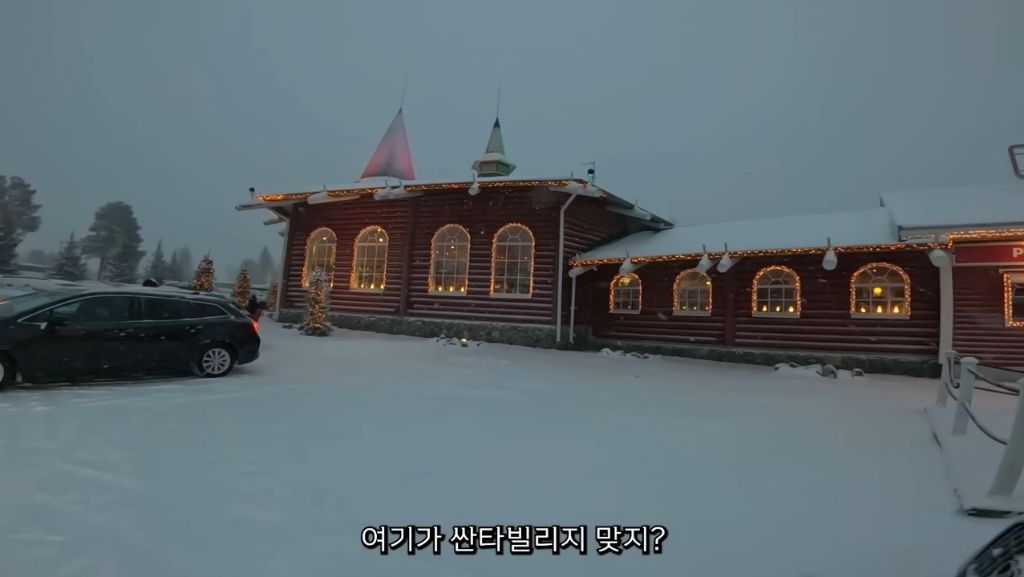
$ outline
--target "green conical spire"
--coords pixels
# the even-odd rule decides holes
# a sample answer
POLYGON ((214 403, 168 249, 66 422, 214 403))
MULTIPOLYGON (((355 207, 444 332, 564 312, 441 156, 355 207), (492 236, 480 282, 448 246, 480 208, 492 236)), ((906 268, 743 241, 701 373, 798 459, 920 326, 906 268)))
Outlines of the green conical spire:
POLYGON ((480 176, 491 177, 509 176, 517 166, 506 158, 500 122, 496 116, 484 155, 473 163, 472 168, 480 176))

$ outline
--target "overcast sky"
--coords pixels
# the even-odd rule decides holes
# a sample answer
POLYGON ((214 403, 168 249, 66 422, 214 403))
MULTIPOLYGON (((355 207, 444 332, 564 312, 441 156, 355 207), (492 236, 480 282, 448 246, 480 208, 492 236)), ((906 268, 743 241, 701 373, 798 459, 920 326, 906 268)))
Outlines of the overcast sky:
POLYGON ((0 174, 23 176, 37 188, 44 224, 22 247, 52 249, 70 232, 85 233, 99 204, 122 199, 135 207, 147 251, 161 238, 170 247, 189 243, 197 256, 209 250, 229 267, 268 244, 277 257, 281 247, 276 228, 262 225, 267 213, 234 211, 234 205, 247 199, 249 185, 262 192, 308 190, 355 181, 398 107, 404 79, 408 78, 405 114, 418 179, 466 178, 487 140, 499 85, 506 149, 520 176, 562 176, 596 160, 600 185, 680 223, 876 205, 881 190, 1011 182, 1006 146, 1024 141, 1024 3, 1019 0, 633 0, 397 1, 375 0, 0 0, 0 174))

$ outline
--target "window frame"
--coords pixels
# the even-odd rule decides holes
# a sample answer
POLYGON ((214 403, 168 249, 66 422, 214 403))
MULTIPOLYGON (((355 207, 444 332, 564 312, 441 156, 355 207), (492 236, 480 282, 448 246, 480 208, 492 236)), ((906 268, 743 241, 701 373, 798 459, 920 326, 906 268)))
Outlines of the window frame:
MULTIPOLYGON (((797 319, 801 317, 802 309, 802 292, 799 274, 790 267, 779 265, 771 265, 760 269, 753 278, 751 286, 751 311, 752 317, 765 318, 786 318, 797 319), (789 287, 793 288, 793 312, 787 311, 758 311, 759 304, 758 291, 761 279, 766 275, 775 272, 780 272, 790 275, 793 280, 793 285, 781 285, 784 289, 789 287)), ((784 297, 782 302, 787 301, 784 297)), ((770 300, 767 304, 772 305, 770 300)))
POLYGON ((1013 308, 1012 301, 1013 299, 1014 285, 1020 285, 1024 288, 1024 270, 1002 271, 1003 283, 1003 292, 1004 326, 1007 328, 1024 328, 1024 319, 1020 320, 1015 320, 1013 316, 1013 308))
POLYGON ((637 274, 632 272, 624 274, 616 274, 612 280, 609 289, 609 313, 614 314, 638 314, 642 311, 643 291, 642 281, 637 274), (636 291, 637 295, 636 301, 637 305, 636 309, 615 309, 616 295, 616 291, 627 288, 618 286, 619 281, 625 278, 633 278, 637 283, 637 288, 628 287, 627 290, 636 291))
MULTIPOLYGON (((885 262, 872 262, 859 268, 850 276, 850 318, 869 319, 909 320, 911 315, 911 280, 908 274, 899 266, 885 262), (857 288, 880 286, 885 290, 892 287, 902 285, 904 295, 901 304, 904 310, 898 313, 888 312, 874 312, 870 311, 873 300, 869 298, 868 312, 857 311, 857 302, 864 299, 858 299, 856 294, 857 288), (901 283, 858 283, 858 277, 869 273, 871 268, 884 268, 897 273, 901 279, 901 283)), ((889 304, 893 302, 891 297, 885 297, 889 304)))
MULTIPOLYGON (((535 242, 535 236, 530 228, 520 223, 509 223, 499 228, 492 238, 491 257, 490 294, 493 298, 511 299, 530 299, 534 288, 535 242), (525 231, 528 241, 502 242, 502 246, 514 246, 518 247, 529 246, 529 263, 527 281, 527 292, 496 292, 495 288, 497 275, 498 259, 499 235, 512 228, 525 231)), ((502 275, 503 279, 509 279, 506 266, 506 273, 502 275)), ((521 275, 516 275, 517 282, 522 279, 521 275)), ((507 258, 502 262, 509 262, 507 258)))
POLYGON ((329 258, 325 259, 330 268, 329 272, 325 270, 328 277, 328 287, 333 288, 337 254, 337 234, 329 227, 322 226, 313 230, 307 237, 303 261, 302 275, 300 281, 301 288, 308 289, 310 285, 312 274, 316 269, 310 271, 310 250, 316 235, 325 231, 329 233, 333 240, 329 249, 329 258))
POLYGON ((61 301, 21 316, 16 322, 22 324, 43 325, 53 319, 48 318, 41 320, 31 320, 35 317, 39 317, 44 315, 48 317, 52 316, 52 311, 59 308, 91 299, 102 298, 122 297, 128 299, 128 319, 119 321, 91 322, 81 322, 75 324, 89 326, 115 324, 123 324, 138 321, 140 315, 138 295, 131 294, 101 293, 83 295, 61 301))
MULTIPOLYGON (((431 295, 438 296, 448 296, 463 297, 469 294, 469 269, 471 258, 472 239, 470 234, 466 228, 458 224, 451 223, 443 225, 436 230, 431 240, 430 264, 429 268, 427 292, 431 295), (452 291, 435 288, 435 275, 438 262, 437 246, 440 235, 448 229, 457 229, 465 238, 465 267, 460 279, 464 289, 452 291)), ((453 262, 459 263, 459 250, 456 246, 456 257, 453 262)))
MULTIPOLYGON (((677 274, 673 283, 672 291, 673 313, 674 316, 696 316, 703 317, 710 316, 713 308, 713 282, 710 276, 694 268, 690 268, 681 271, 677 274), (700 302, 698 306, 706 305, 706 309, 695 310, 681 309, 679 294, 683 277, 692 273, 696 274, 696 282, 701 282, 707 280, 705 284, 695 286, 696 290, 701 290, 701 286, 706 287, 707 293, 706 302, 700 302)), ((687 290, 693 290, 692 287, 687 290)), ((689 298, 687 302, 689 305, 689 298)))
MULTIPOLYGON (((388 254, 390 246, 390 236, 384 228, 378 225, 371 225, 360 230, 353 241, 352 266, 349 277, 349 292, 372 293, 379 294, 384 292, 387 281, 388 254), (382 261, 380 275, 381 282, 379 288, 365 288, 357 286, 360 274, 358 265, 360 254, 360 249, 379 248, 382 243, 361 241, 361 237, 372 232, 379 232, 383 237, 383 259, 374 258, 373 261, 382 261)), ((376 265, 372 277, 376 279, 376 265)), ((364 263, 369 259, 363 258, 364 263)))

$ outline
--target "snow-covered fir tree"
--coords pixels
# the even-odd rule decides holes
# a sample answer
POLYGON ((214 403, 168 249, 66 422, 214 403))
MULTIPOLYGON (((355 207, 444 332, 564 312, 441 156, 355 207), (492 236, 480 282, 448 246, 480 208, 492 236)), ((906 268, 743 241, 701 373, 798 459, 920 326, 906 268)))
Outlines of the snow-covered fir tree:
POLYGON ((75 238, 74 233, 71 233, 70 237, 62 246, 58 253, 58 258, 51 275, 55 278, 72 281, 76 281, 84 279, 87 273, 85 264, 82 259, 82 255, 78 241, 75 238))
POLYGON ((168 279, 169 267, 164 255, 162 245, 162 241, 158 241, 157 246, 145 270, 145 276, 161 282, 168 279))

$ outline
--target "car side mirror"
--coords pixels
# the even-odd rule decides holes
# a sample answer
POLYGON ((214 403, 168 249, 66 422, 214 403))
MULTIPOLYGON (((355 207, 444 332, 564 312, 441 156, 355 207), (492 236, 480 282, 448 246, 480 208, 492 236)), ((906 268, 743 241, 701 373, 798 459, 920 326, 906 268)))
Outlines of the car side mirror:
POLYGON ((70 323, 67 319, 59 318, 54 318, 45 322, 42 326, 43 330, 48 332, 60 327, 66 326, 70 323))

